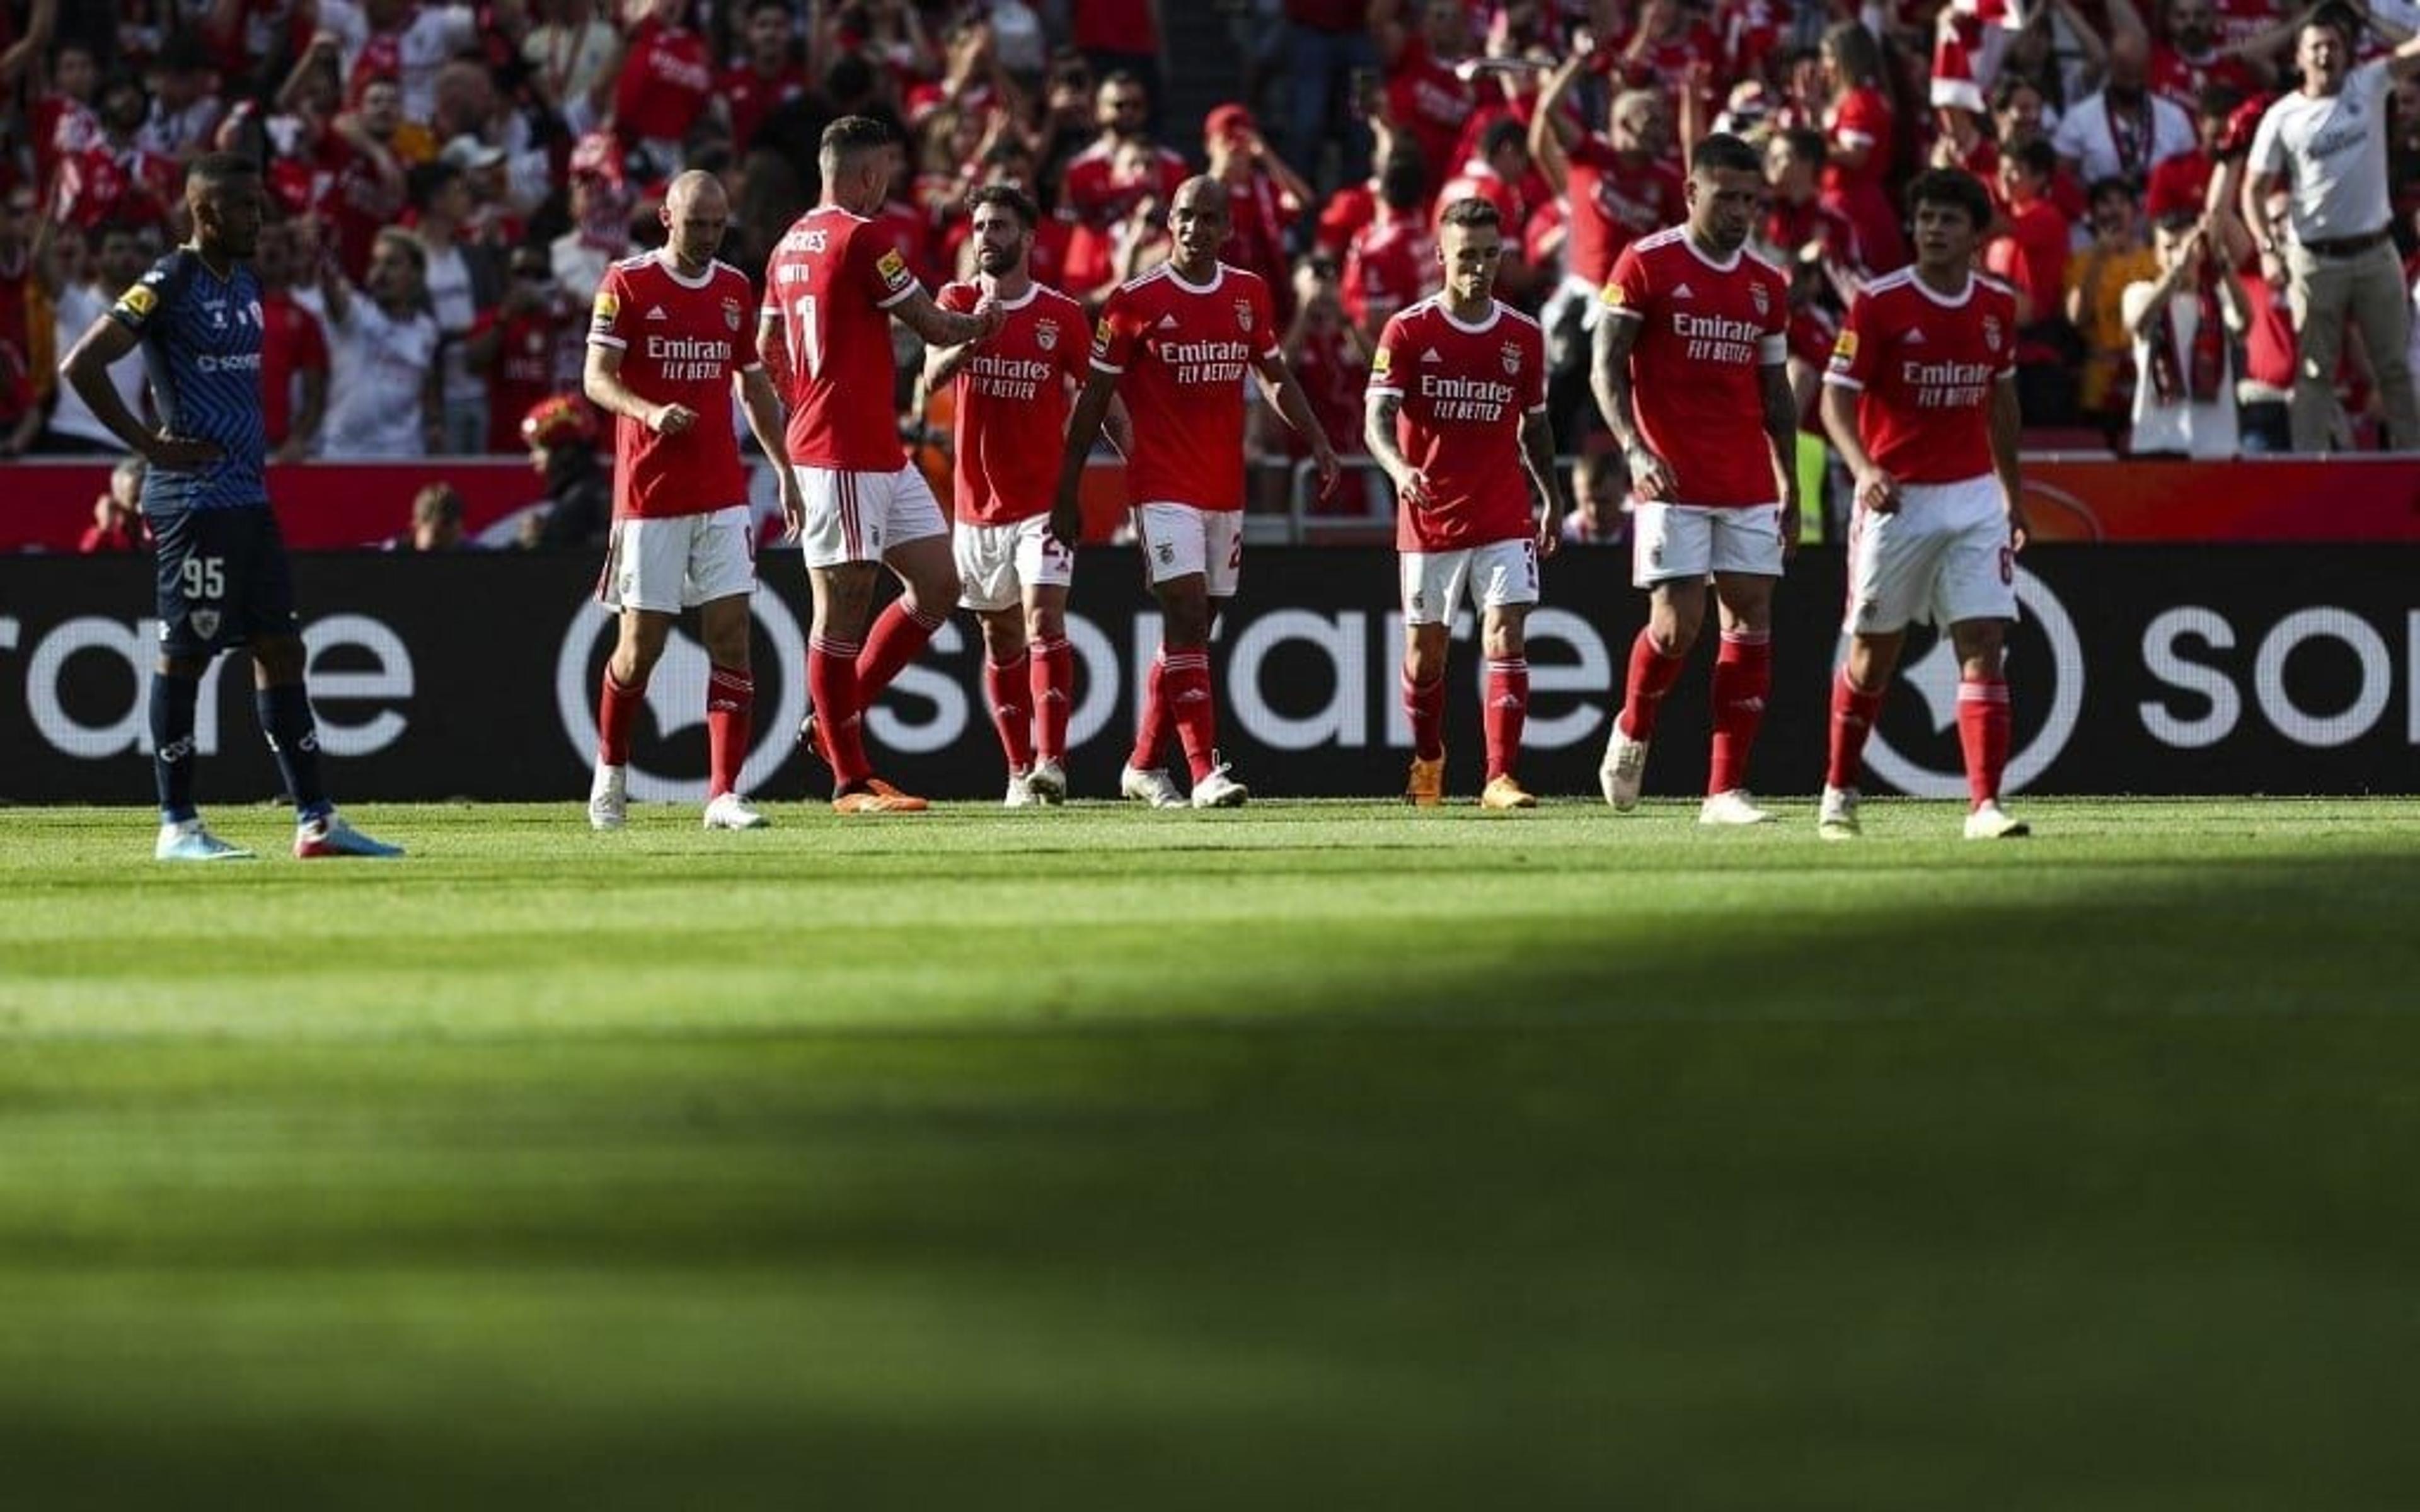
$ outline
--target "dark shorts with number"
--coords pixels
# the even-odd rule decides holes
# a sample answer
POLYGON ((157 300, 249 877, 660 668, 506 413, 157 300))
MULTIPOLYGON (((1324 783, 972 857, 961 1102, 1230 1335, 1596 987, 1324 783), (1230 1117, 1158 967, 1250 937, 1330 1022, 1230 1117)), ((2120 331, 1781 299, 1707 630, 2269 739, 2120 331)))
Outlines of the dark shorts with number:
POLYGON ((299 634, 288 558, 272 511, 265 507, 182 511, 148 517, 156 543, 157 599, 161 651, 169 656, 207 656, 256 637, 299 634))

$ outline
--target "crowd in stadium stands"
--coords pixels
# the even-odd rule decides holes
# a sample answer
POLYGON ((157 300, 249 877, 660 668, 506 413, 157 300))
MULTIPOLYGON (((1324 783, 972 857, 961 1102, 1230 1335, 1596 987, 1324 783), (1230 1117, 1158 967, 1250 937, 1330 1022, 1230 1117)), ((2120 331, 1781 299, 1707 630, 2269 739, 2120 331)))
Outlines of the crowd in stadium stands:
MULTIPOLYGON (((888 221, 929 289, 970 269, 968 192, 1002 180, 1030 188, 1054 216, 1034 253, 1035 275, 1090 304, 1169 255, 1168 197, 1195 170, 1224 180, 1236 208, 1227 259, 1268 278, 1290 356, 1332 438, 1357 439, 1372 341, 1389 315, 1436 288, 1433 229, 1444 201, 1483 195, 1514 232, 1498 293, 1540 315, 1552 341, 1552 418, 1564 453, 1602 451, 1585 370, 1596 290, 1625 243, 1681 218, 1684 155, 1712 131, 1744 134, 1762 151, 1771 197, 1757 241, 1791 279, 1792 378, 1811 415, 1818 376, 1858 285, 1906 261, 1899 191, 1924 165, 1961 165, 1984 178, 2000 212, 1983 259, 2019 296, 2022 400, 2034 444, 2190 455, 2410 443, 2409 267, 2386 304, 2288 266, 2384 246, 2366 225, 2312 238, 2290 151, 2274 147, 2249 175, 2270 196, 2246 219, 2239 188, 2264 109, 2310 67, 2302 18, 2269 0, 1225 0, 1245 76, 1201 123, 1170 118, 1166 83, 1208 66, 1170 54, 1162 0, 6 0, 0 21, 0 455, 116 454, 116 442, 51 376, 58 354, 183 229, 182 166, 212 147, 264 156, 277 220, 260 244, 270 442, 281 460, 520 454, 546 431, 548 487, 594 496, 563 455, 595 441, 544 403, 579 390, 585 307, 611 262, 661 239, 653 212, 666 179, 686 165, 720 175, 738 212, 724 258, 759 279, 775 238, 816 195, 816 134, 844 113, 887 120, 899 140, 888 221), (2311 343, 2335 363, 2296 396, 2298 297, 2333 327, 2311 343)), ((2382 138, 2391 248, 2412 255, 2420 208, 2420 83, 2397 78, 2360 129, 2382 138)), ((2408 0, 2339 13, 2350 60, 2374 58, 2420 23, 2408 0)), ((901 352, 902 425, 926 426, 901 352)), ((1265 415, 1254 444, 1282 456, 1292 435, 1265 415)), ((1621 488, 1598 458, 1575 492, 1621 488)), ((119 382, 139 397, 140 357, 127 359, 119 382)), ((1385 501, 1346 488, 1341 509, 1385 501)))

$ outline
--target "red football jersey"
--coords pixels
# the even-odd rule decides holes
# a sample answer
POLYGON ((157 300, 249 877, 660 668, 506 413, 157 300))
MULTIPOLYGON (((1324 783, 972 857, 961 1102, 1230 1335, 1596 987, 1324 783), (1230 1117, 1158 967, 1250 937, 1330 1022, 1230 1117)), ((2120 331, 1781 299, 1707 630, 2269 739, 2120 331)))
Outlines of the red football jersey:
POLYGON ((1245 497, 1244 438, 1248 377, 1255 364, 1278 352, 1273 303, 1261 278, 1221 263, 1208 285, 1189 285, 1168 264, 1119 287, 1111 296, 1097 326, 1091 354, 1094 369, 1121 377, 1119 390, 1131 417, 1135 452, 1128 461, 1128 497, 1134 502, 1177 502, 1206 510, 1240 511, 1245 497))
POLYGON ((888 312, 922 288, 904 256, 876 224, 834 206, 822 206, 800 217, 779 243, 768 264, 762 317, 781 330, 789 362, 778 380, 791 409, 785 439, 792 463, 840 471, 893 473, 906 465, 894 407, 894 366, 888 312))
POLYGON ((1382 206, 1372 182, 1342 187, 1331 194, 1319 214, 1314 234, 1314 250, 1330 255, 1342 256, 1353 238, 1376 218, 1382 206))
POLYGON ((714 97, 714 79, 705 39, 684 28, 667 26, 649 18, 633 29, 614 93, 614 128, 623 141, 682 140, 714 97))
POLYGON ((263 291, 260 303, 263 412, 265 437, 271 448, 283 444, 290 435, 296 397, 295 379, 304 371, 327 376, 331 360, 319 319, 296 302, 287 288, 263 291))
POLYGON ((1387 116, 1418 143, 1430 187, 1439 186, 1449 177, 1464 126, 1478 103, 1475 85, 1457 76, 1451 64, 1436 58, 1423 37, 1415 33, 1405 43, 1385 80, 1387 116))
POLYGON ((1610 275, 1616 256, 1633 240, 1679 223, 1686 215, 1683 177, 1669 166, 1651 160, 1631 167, 1605 138, 1590 133, 1570 148, 1568 174, 1570 229, 1566 264, 1572 273, 1599 287, 1610 275))
MULTIPOLYGON (((1063 294, 1035 283, 1019 301, 1002 305, 1007 316, 1000 332, 977 346, 956 372, 953 428, 955 459, 953 517, 970 523, 995 526, 1047 514, 1053 505, 1071 406, 1070 386, 1085 380, 1087 316, 1081 305, 1063 294)), ((943 288, 938 300, 943 309, 970 314, 980 301, 980 290, 971 284, 953 283, 943 288)))
POLYGON ((1638 426, 1648 446, 1665 460, 1674 478, 1674 501, 1694 506, 1770 506, 1778 502, 1773 462, 1763 426, 1763 369, 1786 363, 1788 280, 1777 269, 1744 249, 1719 263, 1697 247, 1683 225, 1659 233, 1624 248, 1602 294, 1609 316, 1641 322, 1629 358, 1638 426))
POLYGON ((1382 208, 1379 218, 1355 235, 1346 253, 1339 293, 1347 315, 1365 330, 1383 322, 1437 288, 1442 281, 1435 239, 1417 211, 1399 216, 1390 208, 1382 208))
POLYGON ((1152 147, 1152 169, 1138 179, 1120 179, 1114 165, 1114 148, 1097 141, 1069 161, 1064 172, 1059 212, 1094 228, 1106 228, 1125 217, 1144 196, 1156 196, 1164 207, 1172 202, 1175 191, 1193 172, 1185 159, 1165 147, 1152 147))
POLYGON ((1994 385, 2014 375, 2015 296, 2004 284, 1972 275, 1963 293, 1954 298, 1935 293, 1908 268, 1868 284, 1853 305, 1831 357, 1824 382, 1858 392, 1857 426, 1862 444, 1879 466, 1905 483, 1941 484, 1971 480, 1993 471, 1989 414, 1994 385))
POLYGON ((663 517, 700 514, 748 501, 748 483, 732 424, 732 378, 761 365, 747 337, 747 315, 752 293, 744 273, 718 261, 695 279, 682 277, 661 252, 616 262, 609 270, 595 298, 589 343, 622 349, 621 377, 633 393, 652 402, 681 404, 697 413, 697 422, 685 431, 662 436, 628 417, 616 417, 615 517, 663 517))
POLYGON ((725 70, 717 81, 716 91, 724 100, 731 121, 731 142, 744 156, 758 131, 773 112, 806 93, 806 83, 802 71, 787 67, 769 79, 747 66, 725 70))
POLYGON ((1537 528, 1522 457, 1521 432, 1525 415, 1544 412, 1545 356, 1543 332, 1535 321, 1498 302, 1478 325, 1454 319, 1441 297, 1422 301, 1389 319, 1373 355, 1369 393, 1401 399, 1395 439, 1405 458, 1424 472, 1432 497, 1427 504, 1398 507, 1397 545, 1401 551, 1441 552, 1527 537, 1537 528))

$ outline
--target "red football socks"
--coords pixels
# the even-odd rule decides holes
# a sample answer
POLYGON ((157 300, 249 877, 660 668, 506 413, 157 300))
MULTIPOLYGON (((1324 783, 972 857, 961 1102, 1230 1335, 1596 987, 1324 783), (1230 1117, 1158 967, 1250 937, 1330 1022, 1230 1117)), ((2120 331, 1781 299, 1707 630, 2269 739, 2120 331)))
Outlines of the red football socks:
POLYGON ((1883 702, 1883 689, 1869 691, 1854 687, 1844 669, 1836 675, 1831 706, 1829 753, 1825 780, 1828 787, 1854 790, 1860 786, 1863 748, 1883 702))
POLYGON ((1713 672, 1712 693, 1714 723, 1708 788, 1709 795, 1745 788, 1750 754, 1762 719, 1771 683, 1770 632, 1742 630, 1723 633, 1713 672))
POLYGON ((1165 648, 1161 651, 1163 700, 1169 717, 1175 724, 1193 780, 1200 782, 1215 768, 1216 719, 1207 651, 1170 652, 1165 648))
POLYGON ((1529 672, 1526 659, 1489 660, 1486 664, 1486 685, 1483 718, 1488 780, 1512 774, 1524 729, 1529 690, 1529 672))
POLYGON ((921 654, 945 621, 945 615, 909 610, 906 598, 894 598, 875 620, 857 662, 856 684, 860 709, 870 708, 910 660, 921 654))
POLYGON ((2009 689, 2004 679, 1961 681, 1957 697, 1957 713, 1962 750, 1973 806, 1997 799, 2009 748, 2011 715, 2009 689))
POLYGON ((1425 683, 1416 683, 1406 671, 1401 680, 1403 705, 1408 717, 1417 758, 1423 761, 1437 761, 1445 755, 1443 733, 1445 714, 1445 687, 1442 673, 1425 683))
POLYGON ((1138 724, 1136 739, 1127 764, 1137 770, 1150 770, 1158 766, 1161 751, 1166 746, 1171 723, 1167 685, 1167 654, 1164 649, 1155 656, 1144 684, 1144 702, 1138 724))
POLYGON ((752 678, 749 672, 717 666, 710 669, 706 687, 706 716, 710 770, 709 799, 737 790, 750 746, 752 724, 752 678))
POLYGON ((1065 753, 1067 726, 1072 706, 1074 677, 1074 656, 1071 643, 1063 637, 1032 642, 1031 660, 1031 697, 1034 718, 1035 755, 1041 760, 1063 761, 1065 753))
POLYGON ((1621 730, 1635 740, 1652 739, 1660 711, 1661 702, 1678 678, 1685 659, 1683 656, 1667 656, 1657 648, 1647 629, 1642 628, 1634 641, 1630 652, 1623 706, 1618 717, 1621 730))
POLYGON ((807 671, 810 694, 816 715, 816 727, 823 756, 833 771, 836 793, 845 792, 864 782, 871 775, 871 766, 863 749, 861 725, 862 714, 857 687, 857 662, 861 646, 816 638, 810 641, 807 671))
POLYGON ((1033 719, 1026 702, 1033 677, 1029 655, 1021 651, 1012 662, 1001 663, 986 661, 985 675, 986 701, 1010 770, 1019 772, 1031 770, 1033 761, 1031 733, 1033 719))
POLYGON ((603 674, 599 706, 599 763, 613 766, 628 765, 631 733, 644 702, 644 681, 634 687, 627 687, 616 680, 609 664, 603 674))

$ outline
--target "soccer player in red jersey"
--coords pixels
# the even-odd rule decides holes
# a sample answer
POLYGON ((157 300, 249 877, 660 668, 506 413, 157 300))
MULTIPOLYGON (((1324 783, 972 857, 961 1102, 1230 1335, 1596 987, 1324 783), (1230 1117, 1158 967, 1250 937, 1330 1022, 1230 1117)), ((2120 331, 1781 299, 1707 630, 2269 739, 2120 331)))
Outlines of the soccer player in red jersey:
POLYGON ((1151 671, 1136 745, 1121 776, 1122 794, 1158 808, 1185 805, 1157 756, 1173 723, 1190 768, 1192 807, 1239 807, 1249 795, 1218 756, 1208 650, 1216 602, 1234 593, 1241 564, 1246 379, 1257 369, 1283 418, 1309 442, 1325 490, 1338 473, 1335 452, 1281 353, 1270 293, 1261 278, 1217 260, 1229 231, 1228 194, 1216 179, 1195 177, 1179 187, 1169 216, 1175 252, 1171 262, 1117 288, 1099 318, 1092 348, 1092 372, 1070 421, 1051 525, 1062 543, 1075 544, 1080 532, 1079 488, 1087 457, 1114 397, 1125 399, 1135 439, 1128 463, 1128 490, 1146 564, 1163 616, 1162 647, 1151 671))
POLYGON ((1397 314, 1386 325, 1373 358, 1365 433, 1370 450, 1396 484, 1405 639, 1402 690, 1415 737, 1406 800, 1426 807, 1444 801, 1444 684, 1451 623, 1466 589, 1482 619, 1486 779, 1480 804, 1494 810, 1536 807, 1513 773, 1529 692, 1523 626, 1539 595, 1539 558, 1557 549, 1564 504, 1545 408, 1545 349, 1539 325, 1493 298, 1504 244, 1499 211, 1486 200, 1471 196, 1446 206, 1438 230, 1445 290, 1397 314), (1542 516, 1532 516, 1531 490, 1545 502, 1542 516))
POLYGON ((1662 701, 1676 680, 1703 622, 1710 573, 1719 609, 1721 643, 1713 672, 1714 734, 1701 824, 1750 825, 1770 819, 1746 795, 1746 770, 1771 682, 1771 596, 1799 533, 1795 461, 1797 413, 1787 379, 1788 278, 1747 248, 1764 190, 1757 150, 1736 136, 1716 133, 1699 144, 1686 185, 1688 221, 1623 248, 1601 296, 1607 317, 1596 328, 1592 377, 1599 405, 1628 462, 1635 495, 1634 582, 1651 592, 1650 618, 1630 651, 1623 706, 1615 719, 1599 774, 1605 796, 1620 811, 1635 810, 1662 701))
POLYGON ((583 386, 588 399, 615 417, 614 525, 598 596, 619 613, 619 638, 602 679, 599 748, 589 803, 589 822, 598 829, 620 829, 626 821, 628 748, 648 681, 675 618, 695 605, 710 668, 706 694, 711 776, 704 823, 708 829, 750 829, 767 824, 737 789, 750 745, 752 701, 748 599, 756 583, 747 476, 727 414, 735 380, 751 429, 782 477, 783 511, 796 529, 803 507, 784 460, 781 406, 768 376, 744 338, 753 292, 745 274, 714 257, 730 223, 727 194, 715 176, 693 170, 673 179, 659 215, 669 235, 663 250, 613 265, 595 298, 583 386))
POLYGON ((1967 839, 2001 839, 2029 833, 1997 800, 2009 743, 2010 709, 2003 668, 2004 631, 2017 615, 2013 557, 2024 543, 2015 374, 2016 304, 2011 290, 1972 271, 1973 253, 1993 214, 1987 189, 1959 169, 1934 169, 1918 176, 1908 191, 1917 256, 1913 267, 1868 284, 1852 307, 1829 364, 1821 411, 1827 430, 1855 479, 1846 623, 1851 645, 1833 689, 1828 764, 1818 828, 1826 840, 1855 837, 1861 754, 1913 619, 1945 624, 1960 665, 1957 719, 1972 804, 1963 830, 1967 839))
POLYGON ((926 645, 960 594, 945 518, 922 473, 908 463, 897 434, 890 321, 897 317, 932 347, 954 347, 997 332, 1003 317, 996 301, 985 299, 972 314, 945 312, 928 296, 878 221, 893 168, 889 131, 871 118, 848 116, 828 125, 819 142, 823 199, 788 229, 768 265, 758 347, 789 399, 788 458, 802 495, 804 551, 814 601, 807 670, 814 713, 800 737, 833 771, 835 810, 853 814, 923 811, 927 805, 876 777, 863 747, 861 686, 880 688, 926 645), (867 631, 879 566, 889 566, 905 589, 867 631))
POLYGON ((1001 331, 989 338, 928 355, 924 376, 928 389, 955 382, 954 549, 962 586, 960 604, 979 616, 986 655, 985 689, 1008 765, 1007 807, 1063 803, 1066 794, 1065 739, 1074 687, 1074 656, 1065 633, 1065 609, 1073 575, 1074 552, 1048 530, 1071 394, 1087 378, 1088 316, 1078 302, 1032 280, 1028 261, 1041 214, 1033 200, 1013 186, 992 184, 969 195, 978 281, 949 284, 937 301, 945 311, 970 312, 988 295, 1005 314, 1001 331))

